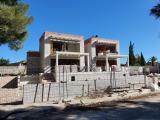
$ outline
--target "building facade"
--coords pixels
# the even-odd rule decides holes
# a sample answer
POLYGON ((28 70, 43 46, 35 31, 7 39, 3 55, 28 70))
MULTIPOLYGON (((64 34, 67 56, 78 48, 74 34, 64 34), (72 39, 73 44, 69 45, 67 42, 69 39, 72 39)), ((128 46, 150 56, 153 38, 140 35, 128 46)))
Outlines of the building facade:
POLYGON ((85 56, 88 56, 88 54, 84 53, 84 41, 83 36, 79 36, 68 34, 59 33, 51 32, 45 32, 40 39, 40 49, 39 47, 40 55, 40 66, 41 72, 46 73, 54 72, 57 71, 58 73, 58 66, 61 65, 75 65, 77 66, 79 71, 82 71, 85 67, 85 56))
POLYGON ((120 66, 120 58, 127 58, 127 65, 125 66, 129 66, 128 57, 128 55, 121 55, 120 52, 120 48, 119 41, 115 40, 110 40, 102 38, 98 38, 97 36, 94 36, 86 40, 85 41, 85 51, 88 52, 90 56, 90 60, 92 71, 109 71, 112 66, 116 66, 114 67, 119 68, 120 66))
POLYGON ((94 36, 86 40, 84 40, 83 36, 80 36, 68 34, 53 32, 44 32, 39 41, 39 51, 33 51, 28 52, 27 59, 27 73, 34 73, 30 71, 39 71, 35 73, 43 73, 45 74, 52 73, 56 81, 58 79, 57 77, 62 73, 69 73, 71 77, 71 79, 73 78, 72 74, 77 75, 81 72, 82 75, 82 73, 91 72, 100 72, 104 71, 108 72, 112 66, 120 67, 120 63, 119 59, 122 57, 126 57, 128 61, 128 55, 120 55, 119 46, 119 41, 100 38, 94 36), (37 67, 34 66, 39 66, 37 67))

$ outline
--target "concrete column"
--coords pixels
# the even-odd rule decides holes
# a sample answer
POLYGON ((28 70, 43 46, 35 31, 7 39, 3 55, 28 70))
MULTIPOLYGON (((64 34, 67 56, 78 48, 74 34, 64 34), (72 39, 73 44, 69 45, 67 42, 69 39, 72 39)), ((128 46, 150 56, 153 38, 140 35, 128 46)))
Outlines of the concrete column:
POLYGON ((96 60, 95 62, 96 52, 96 45, 95 42, 92 46, 91 44, 91 51, 92 55, 91 53, 92 65, 95 66, 96 66, 96 60))
MULTIPOLYGON (((118 53, 119 56, 120 54, 120 45, 119 41, 117 41, 116 46, 116 50, 118 53)), ((117 66, 120 67, 120 58, 117 58, 117 66)))
POLYGON ((44 67, 43 65, 44 69, 44 73, 51 73, 51 51, 50 46, 51 48, 51 43, 50 39, 45 39, 43 52, 42 53, 44 52, 44 59, 43 57, 44 63, 44 67))
POLYGON ((120 58, 117 58, 116 62, 117 60, 117 67, 120 67, 120 58))
POLYGON ((20 82, 21 76, 19 75, 17 76, 18 88, 20 86, 20 82))
MULTIPOLYGON (((84 70, 85 66, 85 56, 80 56, 80 71, 83 70, 84 70)), ((80 53, 84 53, 84 40, 85 39, 81 38, 80 43, 80 53)))
POLYGON ((106 69, 107 73, 109 69, 108 59, 108 56, 106 54, 106 69))
POLYGON ((90 62, 89 56, 88 54, 87 57, 87 69, 89 73, 90 71, 90 63, 89 60, 90 62))
POLYGON ((85 56, 80 56, 80 60, 79 58, 80 62, 80 70, 83 70, 85 66, 85 56))
POLYGON ((43 77, 43 73, 39 73, 39 83, 42 83, 43 82, 42 75, 43 77))
POLYGON ((58 58, 59 60, 58 56, 59 58, 58 53, 56 53, 56 73, 58 73, 58 65, 59 64, 58 61, 59 63, 58 58))
POLYGON ((56 66, 55 73, 56 77, 56 81, 58 81, 58 76, 59 70, 58 63, 59 65, 58 61, 59 63, 58 58, 59 60, 58 56, 59 58, 58 53, 56 53, 56 64, 55 68, 56 66))
POLYGON ((129 67, 129 57, 127 57, 127 67, 129 67))

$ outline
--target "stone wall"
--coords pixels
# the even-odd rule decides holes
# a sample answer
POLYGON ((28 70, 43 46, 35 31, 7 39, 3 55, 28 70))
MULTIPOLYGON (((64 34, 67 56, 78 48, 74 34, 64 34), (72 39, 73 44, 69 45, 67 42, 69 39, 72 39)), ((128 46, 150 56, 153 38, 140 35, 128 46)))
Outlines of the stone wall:
POLYGON ((159 73, 160 71, 160 67, 156 66, 130 66, 129 69, 131 75, 133 75, 137 74, 138 76, 138 74, 151 73, 159 73), (148 71, 144 70, 146 69, 150 70, 148 71))
POLYGON ((17 76, 3 76, 1 77, 0 78, 0 104, 16 103, 17 102, 22 101, 22 89, 21 91, 18 87, 18 81, 17 76))
POLYGON ((18 81, 16 76, 3 76, 1 77, 0 78, 0 88, 17 88, 18 85, 18 81))
POLYGON ((10 75, 17 75, 21 73, 22 74, 26 74, 26 66, 0 66, 0 75, 7 75, 5 74, 10 75))
POLYGON ((0 104, 5 104, 10 103, 8 104, 15 103, 22 101, 22 90, 21 92, 18 88, 12 89, 8 89, 2 88, 4 89, 0 88, 0 104))

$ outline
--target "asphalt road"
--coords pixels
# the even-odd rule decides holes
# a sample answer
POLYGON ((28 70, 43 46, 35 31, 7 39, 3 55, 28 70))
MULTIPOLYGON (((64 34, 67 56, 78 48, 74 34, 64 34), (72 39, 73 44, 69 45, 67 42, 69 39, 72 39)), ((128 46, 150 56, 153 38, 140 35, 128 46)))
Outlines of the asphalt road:
POLYGON ((60 110, 56 108, 48 106, 40 107, 34 107, 30 110, 26 112, 22 113, 19 113, 11 115, 4 119, 26 120, 160 120, 160 95, 155 95, 157 96, 151 96, 144 98, 134 100, 130 101, 120 102, 113 106, 108 107, 108 105, 103 105, 98 107, 88 108, 65 108, 64 110, 60 110))

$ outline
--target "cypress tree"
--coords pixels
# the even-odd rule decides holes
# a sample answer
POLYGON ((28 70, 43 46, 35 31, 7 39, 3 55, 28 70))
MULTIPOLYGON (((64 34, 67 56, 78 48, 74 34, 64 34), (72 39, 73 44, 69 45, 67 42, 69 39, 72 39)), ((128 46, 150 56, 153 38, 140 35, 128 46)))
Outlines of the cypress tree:
POLYGON ((134 48, 134 42, 133 44, 130 40, 129 51, 129 64, 130 66, 134 66, 135 65, 135 61, 134 48))
POLYGON ((147 65, 146 64, 146 62, 142 52, 141 53, 141 57, 140 55, 141 61, 140 65, 143 66, 147 65))
POLYGON ((138 53, 135 57, 135 64, 136 66, 140 66, 141 62, 141 57, 138 53))

